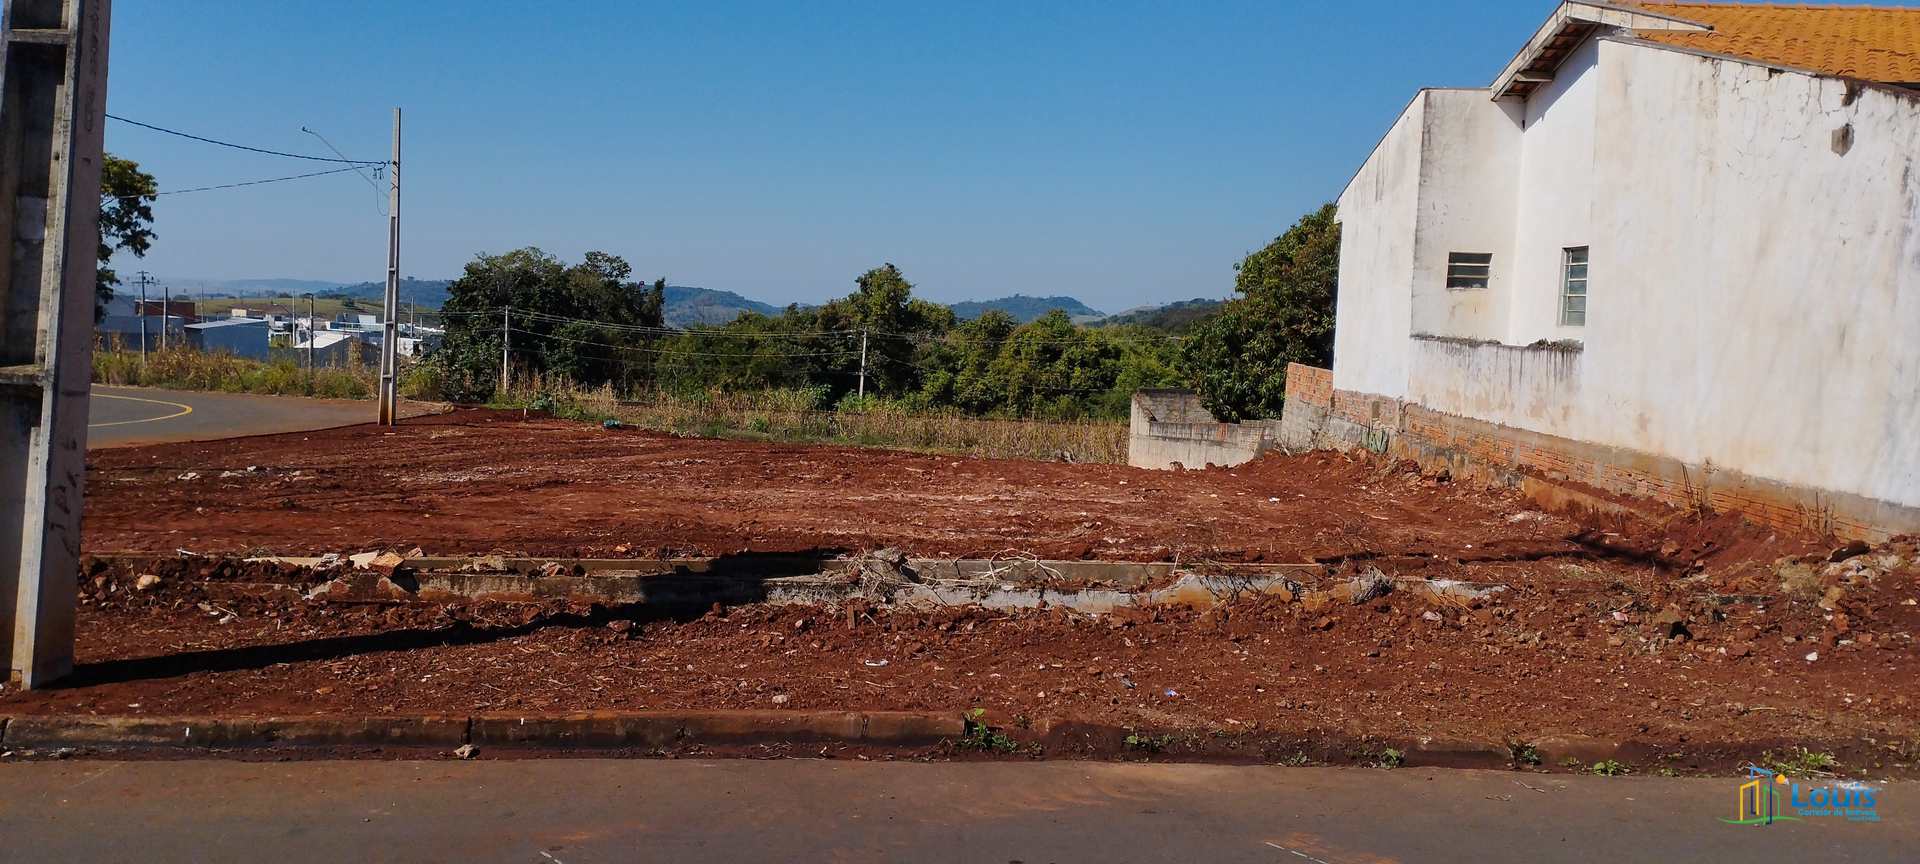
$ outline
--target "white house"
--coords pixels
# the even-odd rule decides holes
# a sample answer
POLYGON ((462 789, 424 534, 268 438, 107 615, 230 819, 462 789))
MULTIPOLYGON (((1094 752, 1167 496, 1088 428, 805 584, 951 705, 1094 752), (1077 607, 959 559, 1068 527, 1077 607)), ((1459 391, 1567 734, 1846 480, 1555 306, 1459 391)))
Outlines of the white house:
POLYGON ((1405 439, 1398 449, 1550 474, 1603 489, 1719 505, 1857 536, 1920 529, 1920 8, 1562 2, 1488 87, 1422 90, 1412 99, 1338 199, 1342 244, 1330 415, 1352 436, 1405 439))
POLYGON ((366 341, 361 333, 332 330, 321 330, 307 339, 298 339, 283 352, 278 352, 278 356, 287 358, 303 365, 311 363, 314 367, 332 367, 345 366, 352 363, 379 364, 378 354, 373 345, 366 341))

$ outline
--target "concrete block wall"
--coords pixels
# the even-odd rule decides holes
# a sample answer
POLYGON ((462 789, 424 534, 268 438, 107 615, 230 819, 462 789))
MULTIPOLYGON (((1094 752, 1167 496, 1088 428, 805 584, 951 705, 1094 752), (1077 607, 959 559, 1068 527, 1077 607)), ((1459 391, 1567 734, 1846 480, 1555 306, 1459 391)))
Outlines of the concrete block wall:
POLYGON ((1710 465, 1694 465, 1669 457, 1544 434, 1445 413, 1392 397, 1341 390, 1320 391, 1317 376, 1330 373, 1296 364, 1289 369, 1289 393, 1280 436, 1290 449, 1364 449, 1398 458, 1411 459, 1427 470, 1445 469, 1456 476, 1515 486, 1542 502, 1605 505, 1609 496, 1625 496, 1679 509, 1702 507, 1719 512, 1736 512, 1759 524, 1878 541, 1897 534, 1920 532, 1920 509, 1852 494, 1784 483, 1710 465), (1303 382, 1297 395, 1293 381, 1303 382))
POLYGON ((1133 395, 1131 413, 1133 428, 1140 432, 1142 423, 1185 424, 1211 424, 1217 422, 1192 390, 1173 388, 1138 389, 1133 395))
POLYGON ((1129 464, 1134 467, 1160 469, 1239 465, 1278 446, 1281 422, 1268 420, 1243 423, 1222 423, 1215 420, 1192 390, 1153 389, 1137 391, 1133 396, 1129 440, 1129 464))

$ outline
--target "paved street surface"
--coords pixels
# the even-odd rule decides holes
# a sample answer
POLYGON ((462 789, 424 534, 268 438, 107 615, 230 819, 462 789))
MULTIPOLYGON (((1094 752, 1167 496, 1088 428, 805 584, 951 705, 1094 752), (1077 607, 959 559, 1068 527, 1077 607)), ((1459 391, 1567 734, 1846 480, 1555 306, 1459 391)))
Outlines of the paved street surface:
POLYGON ((339 400, 104 386, 95 384, 90 391, 88 448, 138 444, 206 440, 242 436, 321 429, 374 421, 378 415, 376 401, 339 400))
POLYGON ((1877 825, 1829 818, 1742 827, 1722 823, 1733 811, 1736 780, 1591 777, 1418 769, 1382 770, 1075 763, 888 764, 838 761, 548 760, 488 762, 52 762, 0 764, 0 861, 390 861, 613 862, 888 861, 911 862, 1255 862, 1381 864, 1388 862, 1885 861, 1908 860, 1920 845, 1920 783, 1882 787, 1877 825))

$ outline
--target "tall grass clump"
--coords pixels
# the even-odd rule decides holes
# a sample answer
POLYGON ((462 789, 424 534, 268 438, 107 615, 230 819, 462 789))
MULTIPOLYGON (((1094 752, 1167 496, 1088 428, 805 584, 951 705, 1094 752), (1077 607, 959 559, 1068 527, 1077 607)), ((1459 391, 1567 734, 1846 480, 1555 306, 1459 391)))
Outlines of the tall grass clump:
POLYGON ((144 359, 137 350, 129 351, 115 344, 97 348, 93 353, 92 380, 99 384, 274 395, 308 395, 325 398, 370 399, 377 389, 377 368, 351 357, 345 366, 322 366, 309 372, 290 357, 263 361, 178 347, 150 350, 144 359))

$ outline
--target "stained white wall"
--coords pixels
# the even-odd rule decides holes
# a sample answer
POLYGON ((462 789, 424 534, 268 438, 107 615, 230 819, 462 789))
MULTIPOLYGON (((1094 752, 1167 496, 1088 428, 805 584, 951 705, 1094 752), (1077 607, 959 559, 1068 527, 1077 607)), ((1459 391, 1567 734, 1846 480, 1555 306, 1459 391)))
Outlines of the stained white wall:
MULTIPOLYGON (((1525 128, 1520 137, 1511 304, 1505 342, 1524 345, 1538 340, 1583 339, 1582 327, 1561 327, 1558 322, 1563 248, 1584 245, 1592 247, 1597 262, 1609 244, 1594 242, 1591 215, 1595 185, 1594 153, 1597 121, 1597 111, 1595 99, 1598 78, 1598 41, 1589 41, 1573 52, 1555 74, 1554 80, 1536 89, 1524 102, 1525 128)), ((1592 278, 1590 292, 1599 288, 1599 278, 1592 278)))
POLYGON ((1342 231, 1334 358, 1338 387, 1398 396, 1406 385, 1416 204, 1421 162, 1422 122, 1426 101, 1424 90, 1409 104, 1347 186, 1336 206, 1342 231))
POLYGON ((1465 90, 1426 90, 1412 277, 1412 333, 1497 340, 1506 338, 1514 269, 1516 171, 1522 140, 1518 106, 1491 101, 1483 87, 1465 90), (1451 290, 1446 287, 1447 260, 1452 252, 1492 253, 1489 286, 1483 290, 1451 290))
POLYGON ((1587 406, 1582 394, 1586 358, 1582 350, 1416 339, 1411 342, 1412 370, 1405 398, 1441 412, 1494 422, 1513 427, 1565 435, 1580 427, 1587 406))
MULTIPOLYGON (((1421 241, 1389 234, 1406 229, 1405 202, 1360 194, 1360 177, 1341 199, 1343 230, 1341 287, 1334 373, 1336 388, 1414 399, 1438 410, 1524 429, 1717 466, 1779 481, 1920 507, 1920 96, 1615 40, 1598 40, 1577 52, 1556 82, 1530 99, 1515 172, 1512 279, 1499 287, 1509 304, 1505 345, 1480 346, 1412 339, 1412 321, 1394 303, 1421 290, 1387 266, 1421 241), (1585 328, 1558 327, 1559 249, 1581 243, 1592 247, 1591 302, 1585 328), (1537 339, 1570 337, 1584 343, 1580 353, 1521 347, 1537 339)), ((1441 207, 1413 196, 1414 213, 1498 213, 1460 183, 1463 205, 1441 207)), ((1397 152, 1390 175, 1405 175, 1404 152, 1383 145, 1368 167, 1397 152)), ((1425 230, 1476 231, 1490 226, 1422 223, 1425 230)))
POLYGON ((1616 42, 1603 42, 1598 109, 1604 133, 1596 138, 1594 168, 1602 190, 1593 209, 1596 267, 1586 343, 1585 417, 1578 436, 1732 468, 1792 483, 1842 490, 1901 504, 1920 505, 1920 95, 1861 88, 1846 82, 1616 42))

